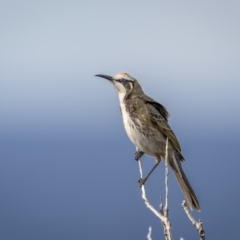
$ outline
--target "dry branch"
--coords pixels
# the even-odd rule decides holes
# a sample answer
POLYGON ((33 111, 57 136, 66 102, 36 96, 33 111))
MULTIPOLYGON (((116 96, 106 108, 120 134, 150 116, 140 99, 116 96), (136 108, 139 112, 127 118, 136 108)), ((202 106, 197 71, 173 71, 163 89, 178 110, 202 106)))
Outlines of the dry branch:
POLYGON ((200 239, 201 240, 205 240, 205 232, 203 228, 203 224, 201 220, 200 220, 197 222, 193 217, 187 206, 186 201, 183 201, 182 205, 181 205, 189 219, 194 226, 198 232, 200 239))
MULTIPOLYGON (((142 184, 141 188, 142 194, 142 198, 147 208, 148 208, 161 220, 164 230, 165 240, 172 240, 171 229, 171 223, 168 216, 169 209, 168 208, 168 174, 169 176, 168 167, 168 138, 166 139, 165 160, 165 189, 166 193, 165 198, 165 205, 163 208, 162 199, 161 197, 160 200, 160 211, 158 211, 151 205, 146 196, 146 194, 144 184, 142 184)), ((197 222, 192 216, 187 206, 186 201, 183 201, 182 206, 186 214, 191 222, 195 227, 198 232, 200 239, 201 240, 205 240, 205 234, 202 221, 200 220, 197 222)), ((143 177, 143 173, 142 168, 141 157, 138 161, 141 180, 143 177)), ((152 229, 153 228, 149 227, 149 231, 147 237, 148 240, 151 240, 151 235, 152 229)))
POLYGON ((152 232, 152 227, 150 225, 147 236, 147 240, 152 240, 151 236, 152 232))
MULTIPOLYGON (((165 179, 166 191, 165 204, 164 208, 162 207, 160 207, 160 212, 155 209, 150 203, 147 198, 146 195, 144 184, 141 186, 142 194, 142 198, 145 204, 161 221, 163 225, 164 230, 165 240, 172 240, 171 229, 171 223, 168 217, 168 174, 168 137, 166 141, 165 166, 165 179)), ((143 178, 143 174, 141 160, 140 158, 138 162, 139 164, 140 177, 143 178)), ((159 205, 162 206, 162 204, 159 205)))

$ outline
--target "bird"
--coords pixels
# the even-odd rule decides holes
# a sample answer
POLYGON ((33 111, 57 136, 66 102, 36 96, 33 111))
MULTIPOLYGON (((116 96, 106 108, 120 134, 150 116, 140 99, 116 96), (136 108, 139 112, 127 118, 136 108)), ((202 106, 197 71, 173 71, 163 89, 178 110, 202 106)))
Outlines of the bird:
POLYGON ((139 180, 140 187, 144 184, 150 175, 165 156, 166 141, 168 140, 168 163, 173 171, 185 197, 191 210, 195 209, 200 212, 200 207, 199 202, 193 189, 183 170, 182 165, 184 158, 181 152, 180 143, 172 130, 168 122, 168 119, 170 115, 168 111, 164 106, 148 96, 144 93, 141 86, 137 80, 128 73, 123 72, 112 76, 108 75, 100 74, 94 76, 109 80, 115 88, 118 94, 123 123, 126 133, 137 149, 134 159, 139 160, 145 153, 156 158, 156 162, 154 166, 147 176, 139 180))

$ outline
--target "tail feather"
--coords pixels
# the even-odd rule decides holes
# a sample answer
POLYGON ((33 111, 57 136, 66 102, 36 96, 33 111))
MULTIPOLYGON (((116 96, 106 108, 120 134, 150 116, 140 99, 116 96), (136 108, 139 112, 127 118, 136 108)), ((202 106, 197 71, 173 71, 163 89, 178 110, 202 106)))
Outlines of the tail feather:
POLYGON ((187 201, 192 211, 193 208, 199 211, 201 210, 200 207, 198 200, 195 193, 188 180, 183 170, 180 162, 179 161, 178 168, 179 169, 177 169, 173 167, 172 168, 178 181, 180 186, 187 201), (180 169, 180 174, 179 172, 180 169))

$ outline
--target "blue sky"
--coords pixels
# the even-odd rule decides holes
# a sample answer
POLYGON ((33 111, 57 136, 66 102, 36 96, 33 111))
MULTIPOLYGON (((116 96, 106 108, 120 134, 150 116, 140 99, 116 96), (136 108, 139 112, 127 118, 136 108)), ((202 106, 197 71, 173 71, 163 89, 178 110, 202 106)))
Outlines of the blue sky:
MULTIPOLYGON (((93 76, 97 74, 114 74, 125 71, 137 78, 147 94, 167 107, 171 115, 169 121, 181 144, 186 161, 183 166, 200 200, 202 212, 194 215, 203 220, 208 237, 212 239, 238 239, 237 217, 240 213, 238 205, 240 198, 238 187, 239 151, 240 54, 239 1, 233 1, 110 1, 11 1, 0 2, 0 106, 1 126, 0 153, 1 157, 0 170, 0 221, 3 228, 0 234, 1 239, 100 239, 128 239, 133 238, 144 239, 149 225, 153 226, 153 240, 162 237, 162 228, 157 220, 143 205, 137 183, 139 176, 137 164, 134 160, 135 148, 128 139, 123 129, 116 92, 109 82, 93 76), (226 224, 226 218, 231 222, 231 231, 226 224)), ((183 196, 172 174, 170 178, 170 214, 175 238, 194 239, 196 234, 180 207, 183 196)), ((158 207, 160 195, 164 195, 163 163, 149 181, 146 187, 152 202, 158 207)), ((145 156, 143 160, 146 171, 153 165, 155 159, 145 156)))

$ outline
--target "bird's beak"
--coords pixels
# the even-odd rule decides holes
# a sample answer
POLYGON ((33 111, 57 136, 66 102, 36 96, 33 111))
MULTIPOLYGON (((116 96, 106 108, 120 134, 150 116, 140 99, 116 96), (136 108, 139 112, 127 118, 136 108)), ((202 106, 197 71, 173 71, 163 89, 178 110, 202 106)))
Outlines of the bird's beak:
POLYGON ((96 74, 98 75, 94 75, 98 77, 104 78, 112 82, 113 81, 113 77, 111 76, 100 74, 96 74))

